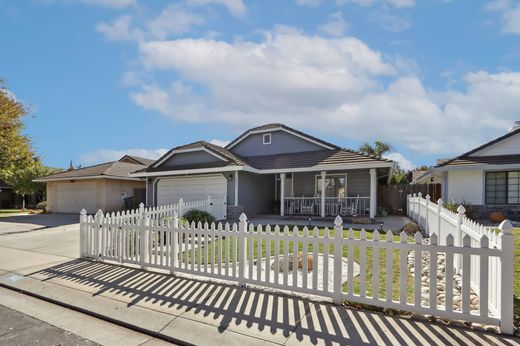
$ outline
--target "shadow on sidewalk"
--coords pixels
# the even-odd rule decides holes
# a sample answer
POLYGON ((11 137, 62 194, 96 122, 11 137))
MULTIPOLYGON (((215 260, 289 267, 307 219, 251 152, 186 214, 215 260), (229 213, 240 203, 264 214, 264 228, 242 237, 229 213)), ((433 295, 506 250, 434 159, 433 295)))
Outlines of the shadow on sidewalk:
POLYGON ((126 302, 128 307, 138 305, 213 325, 221 332, 228 329, 258 337, 276 336, 278 341, 303 342, 315 344, 411 344, 495 344, 518 345, 517 340, 485 332, 476 332, 468 329, 449 327, 438 324, 388 316, 379 313, 349 308, 321 302, 315 302, 292 296, 265 292, 253 289, 176 276, 105 263, 80 260, 75 260, 33 273, 28 276, 41 280, 77 288, 90 292, 95 296, 103 295, 126 302))

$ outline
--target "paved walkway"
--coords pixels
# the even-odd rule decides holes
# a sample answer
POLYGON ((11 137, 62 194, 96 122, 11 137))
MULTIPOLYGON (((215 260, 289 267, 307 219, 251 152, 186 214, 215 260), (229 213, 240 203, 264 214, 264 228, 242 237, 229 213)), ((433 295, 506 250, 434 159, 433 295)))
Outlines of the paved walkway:
POLYGON ((323 302, 314 302, 300 298, 189 278, 174 276, 111 264, 74 259, 77 249, 77 231, 50 229, 37 232, 0 236, 0 285, 23 291, 88 312, 106 317, 123 324, 134 325, 176 342, 203 345, 263 345, 267 344, 290 345, 314 344, 393 345, 469 345, 477 344, 520 345, 519 339, 427 322, 387 316, 379 313, 352 309, 323 302))

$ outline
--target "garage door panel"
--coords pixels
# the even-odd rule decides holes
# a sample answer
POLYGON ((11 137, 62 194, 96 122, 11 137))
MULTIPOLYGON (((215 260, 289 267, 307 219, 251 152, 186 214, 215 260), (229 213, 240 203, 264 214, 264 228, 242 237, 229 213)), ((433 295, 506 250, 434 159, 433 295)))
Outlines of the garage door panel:
POLYGON ((56 200, 56 205, 55 212, 62 213, 79 213, 83 208, 89 213, 94 213, 97 209, 97 182, 75 182, 73 183, 57 183, 56 200))
POLYGON ((159 180, 157 187, 157 204, 161 205, 177 203, 181 197, 185 201, 196 201, 205 200, 209 195, 213 198, 225 199, 227 195, 227 180, 221 175, 214 175, 210 176, 190 177, 167 178, 159 180))

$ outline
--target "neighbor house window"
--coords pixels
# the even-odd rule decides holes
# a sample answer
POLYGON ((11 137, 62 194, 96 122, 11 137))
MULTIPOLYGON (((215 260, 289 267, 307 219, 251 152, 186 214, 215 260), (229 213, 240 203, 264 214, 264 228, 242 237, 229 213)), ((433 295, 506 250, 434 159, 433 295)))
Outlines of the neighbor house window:
POLYGON ((520 171, 511 171, 509 172, 490 172, 486 173, 485 188, 486 204, 520 204, 520 171))
MULTIPOLYGON (((325 197, 346 197, 346 177, 344 174, 338 175, 326 175, 325 180, 325 197)), ((322 185, 321 181, 322 179, 321 175, 317 175, 316 180, 316 195, 321 197, 321 189, 322 185)))
POLYGON ((271 144, 271 134, 269 133, 263 135, 263 142, 264 146, 266 144, 271 144))

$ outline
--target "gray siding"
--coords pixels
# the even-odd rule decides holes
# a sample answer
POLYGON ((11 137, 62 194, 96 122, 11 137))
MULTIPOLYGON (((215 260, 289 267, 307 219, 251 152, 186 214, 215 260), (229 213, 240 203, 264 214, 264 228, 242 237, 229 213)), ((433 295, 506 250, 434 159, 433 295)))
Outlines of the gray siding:
POLYGON ((271 213, 274 207, 274 175, 261 175, 244 172, 240 172, 239 175, 239 200, 238 198, 239 205, 243 205, 245 214, 249 217, 260 214, 271 213))
POLYGON ((196 151, 192 152, 184 153, 179 153, 175 154, 168 159, 159 166, 161 167, 167 167, 184 166, 194 164, 222 162, 220 159, 204 151, 196 151))
MULTIPOLYGON (((347 195, 350 197, 354 197, 358 195, 362 196, 370 196, 370 178, 369 169, 364 170, 355 170, 347 171, 347 195)), ((305 172, 301 173, 294 173, 294 196, 300 197, 304 196, 307 197, 311 197, 315 195, 315 178, 316 174, 320 174, 320 172, 305 172)), ((341 174, 346 172, 334 171, 336 172, 327 172, 330 174, 341 174)))
POLYGON ((284 153, 290 153, 321 150, 324 149, 323 147, 283 131, 272 131, 271 134, 271 144, 263 144, 263 133, 253 134, 244 139, 232 148, 231 151, 242 156, 253 156, 268 155, 284 153))

